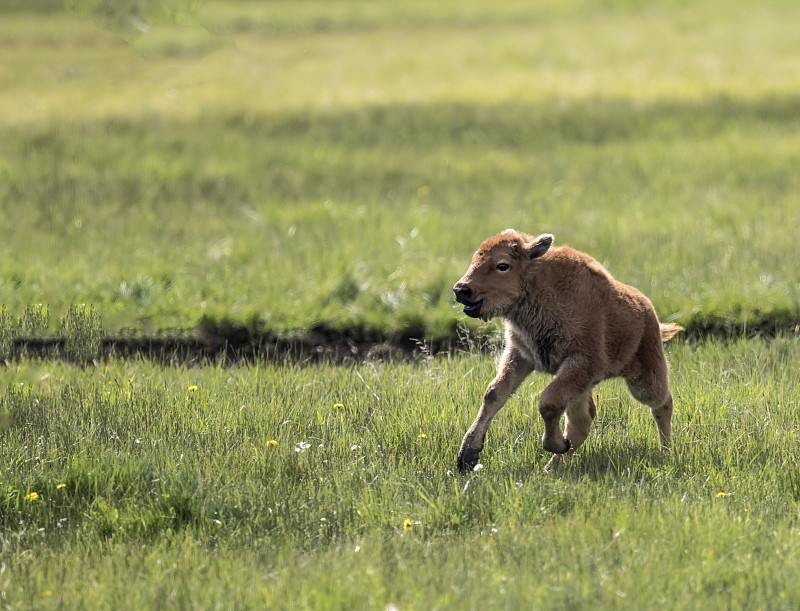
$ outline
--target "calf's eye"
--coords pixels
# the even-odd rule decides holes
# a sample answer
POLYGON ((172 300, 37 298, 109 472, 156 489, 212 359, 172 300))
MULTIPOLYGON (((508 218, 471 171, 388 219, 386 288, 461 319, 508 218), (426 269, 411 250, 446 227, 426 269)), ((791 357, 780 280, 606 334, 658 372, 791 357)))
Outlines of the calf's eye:
POLYGON ((509 270, 510 269, 510 265, 504 262, 503 262, 496 264, 496 269, 499 271, 504 272, 509 270))

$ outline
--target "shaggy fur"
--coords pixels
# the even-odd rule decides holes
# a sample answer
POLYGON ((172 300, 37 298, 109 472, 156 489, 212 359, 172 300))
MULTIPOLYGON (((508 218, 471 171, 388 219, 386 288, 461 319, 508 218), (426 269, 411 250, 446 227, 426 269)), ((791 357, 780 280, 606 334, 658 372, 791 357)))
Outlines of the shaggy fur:
POLYGON ((601 380, 623 376, 633 397, 650 407, 664 448, 670 445, 673 402, 668 383, 668 366, 662 344, 683 329, 675 324, 660 324, 651 302, 639 290, 616 281, 600 263, 588 255, 565 246, 551 248, 553 235, 545 234, 535 237, 509 230, 486 240, 474 255, 470 267, 453 289, 468 316, 486 319, 501 317, 505 325, 505 344, 497 374, 486 390, 478 415, 464 437, 457 459, 458 470, 465 472, 476 464, 492 419, 523 380, 534 370, 556 376, 539 397, 539 410, 544 422, 543 447, 554 455, 547 468, 557 467, 563 455, 573 453, 586 439, 596 412, 591 390, 601 380), (565 435, 561 431, 559 419, 566 414, 565 435))

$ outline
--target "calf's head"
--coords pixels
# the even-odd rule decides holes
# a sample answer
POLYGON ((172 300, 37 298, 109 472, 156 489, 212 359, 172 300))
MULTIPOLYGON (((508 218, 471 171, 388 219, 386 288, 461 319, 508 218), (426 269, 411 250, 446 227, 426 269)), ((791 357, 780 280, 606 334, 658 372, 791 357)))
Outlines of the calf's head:
POLYGON ((534 237, 511 229, 486 240, 474 254, 470 266, 465 274, 453 287, 456 300, 464 306, 463 310, 468 316, 485 320, 508 313, 525 294, 527 272, 532 261, 545 254, 551 246, 553 239, 552 234, 544 234, 534 237))

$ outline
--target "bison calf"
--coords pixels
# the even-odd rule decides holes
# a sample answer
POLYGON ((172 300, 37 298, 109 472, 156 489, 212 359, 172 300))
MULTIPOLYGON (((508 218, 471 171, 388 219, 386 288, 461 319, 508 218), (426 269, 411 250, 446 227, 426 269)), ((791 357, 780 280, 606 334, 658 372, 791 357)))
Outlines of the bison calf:
POLYGON ((673 324, 660 324, 651 302, 639 290, 616 281, 602 265, 590 256, 565 246, 550 248, 554 237, 548 233, 535 237, 516 231, 508 230, 486 240, 474 255, 467 273, 454 285, 454 293, 467 315, 485 320, 501 316, 505 326, 505 343, 497 374, 487 388, 477 417, 464 436, 457 459, 458 470, 464 472, 475 467, 492 419, 523 380, 535 369, 556 376, 540 395, 539 410, 544 421, 543 448, 554 454, 546 469, 557 467, 563 454, 571 454, 586 440, 596 411, 591 391, 601 380, 623 376, 633 397, 651 408, 663 447, 668 448, 671 441, 672 398, 668 384, 668 366, 662 344, 683 328, 673 324), (566 432, 562 434, 559 419, 566 414, 566 432))

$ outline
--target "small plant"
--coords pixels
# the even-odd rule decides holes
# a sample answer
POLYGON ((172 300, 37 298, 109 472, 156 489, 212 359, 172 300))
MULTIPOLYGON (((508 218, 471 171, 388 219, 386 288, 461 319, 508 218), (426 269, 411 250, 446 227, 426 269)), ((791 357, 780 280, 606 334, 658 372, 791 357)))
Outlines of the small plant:
POLYGON ((11 356, 13 348, 13 341, 17 335, 17 331, 12 318, 9 314, 6 306, 3 303, 0 307, 0 359, 6 359, 11 356))
POLYGON ((70 306, 67 313, 61 320, 61 326, 66 340, 64 348, 65 353, 68 358, 77 361, 88 361, 96 357, 100 354, 103 327, 99 316, 93 305, 80 304, 70 306))
POLYGON ((18 328, 20 333, 27 336, 33 336, 41 333, 47 330, 49 326, 49 308, 47 304, 28 304, 23 315, 18 321, 18 328))

